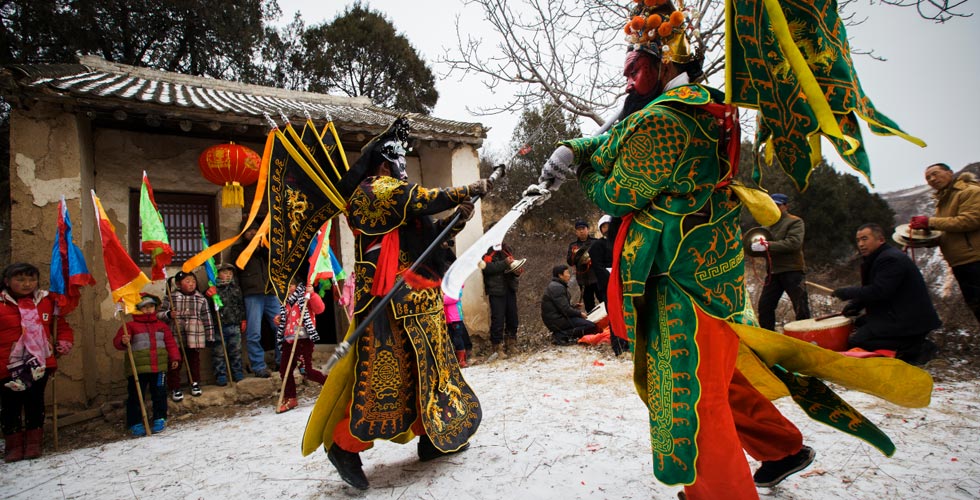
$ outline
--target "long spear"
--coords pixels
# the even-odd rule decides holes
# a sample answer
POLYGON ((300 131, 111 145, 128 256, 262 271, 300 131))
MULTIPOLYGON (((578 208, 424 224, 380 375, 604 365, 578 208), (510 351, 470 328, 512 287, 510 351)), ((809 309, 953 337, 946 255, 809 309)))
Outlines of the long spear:
MULTIPOLYGON (((339 344, 327 362, 325 370, 329 372, 332 368, 350 349, 352 344, 357 342, 364 333, 366 329, 380 314, 396 294, 400 292, 405 285, 404 274, 409 274, 413 272, 421 265, 426 262, 429 257, 449 236, 451 232, 461 219, 461 213, 457 212, 429 246, 409 268, 406 272, 400 276, 387 294, 379 300, 372 310, 368 313, 351 334, 339 344)), ((487 180, 492 184, 505 175, 505 165, 496 166, 487 180)), ((475 195, 472 199, 474 203, 482 197, 475 195)))

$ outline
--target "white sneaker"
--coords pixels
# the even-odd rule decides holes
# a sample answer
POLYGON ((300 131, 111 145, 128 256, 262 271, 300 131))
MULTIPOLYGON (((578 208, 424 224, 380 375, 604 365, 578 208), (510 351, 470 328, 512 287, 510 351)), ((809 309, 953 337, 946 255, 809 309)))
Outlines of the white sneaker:
POLYGON ((192 396, 197 397, 202 395, 202 391, 200 387, 199 383, 193 383, 191 386, 191 392, 192 396))
POLYGON ((184 397, 182 391, 178 389, 172 391, 171 398, 174 402, 178 402, 182 401, 184 397))

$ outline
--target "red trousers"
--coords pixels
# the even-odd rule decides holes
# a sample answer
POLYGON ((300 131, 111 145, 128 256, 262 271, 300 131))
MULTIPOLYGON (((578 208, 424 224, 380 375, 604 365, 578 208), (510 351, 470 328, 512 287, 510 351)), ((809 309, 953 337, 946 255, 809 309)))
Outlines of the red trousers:
POLYGON ((697 374, 701 384, 701 398, 697 405, 699 428, 696 440, 698 451, 695 483, 684 488, 689 500, 705 500, 724 499, 728 500, 759 499, 743 449, 757 460, 776 460, 798 452, 802 446, 802 436, 798 429, 782 415, 774 405, 749 383, 745 377, 735 369, 739 338, 725 322, 706 315, 698 310, 699 329, 695 336, 700 358, 697 374))
POLYGON ((295 344, 297 349, 296 353, 292 358, 292 363, 289 363, 294 343, 288 342, 283 342, 281 349, 281 360, 285 362, 280 363, 280 375, 285 381, 284 398, 296 398, 296 387, 294 379, 292 375, 294 368, 301 359, 305 372, 305 378, 321 385, 325 382, 326 376, 321 372, 313 368, 313 358, 314 342, 308 338, 306 339, 299 339, 295 344))

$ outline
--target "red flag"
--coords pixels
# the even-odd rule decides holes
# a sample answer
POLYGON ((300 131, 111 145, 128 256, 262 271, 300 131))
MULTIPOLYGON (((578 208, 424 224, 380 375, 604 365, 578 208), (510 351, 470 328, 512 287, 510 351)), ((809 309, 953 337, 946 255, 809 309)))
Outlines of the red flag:
POLYGON ((125 304, 127 313, 136 312, 136 305, 140 300, 140 292, 150 281, 130 257, 117 238, 114 227, 108 217, 93 189, 91 195, 99 221, 99 230, 103 248, 103 257, 105 270, 112 294, 113 301, 117 303, 121 301, 125 304))

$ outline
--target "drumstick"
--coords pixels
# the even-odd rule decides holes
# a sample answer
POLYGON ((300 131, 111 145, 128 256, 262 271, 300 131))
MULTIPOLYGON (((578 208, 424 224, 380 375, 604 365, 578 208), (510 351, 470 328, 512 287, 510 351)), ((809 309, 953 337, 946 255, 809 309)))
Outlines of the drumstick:
POLYGON ((814 322, 825 320, 834 317, 843 315, 843 312, 835 312, 837 313, 832 313, 820 316, 813 318, 814 322))
POLYGON ((808 281, 805 281, 805 284, 817 289, 826 293, 833 293, 833 289, 808 281))

